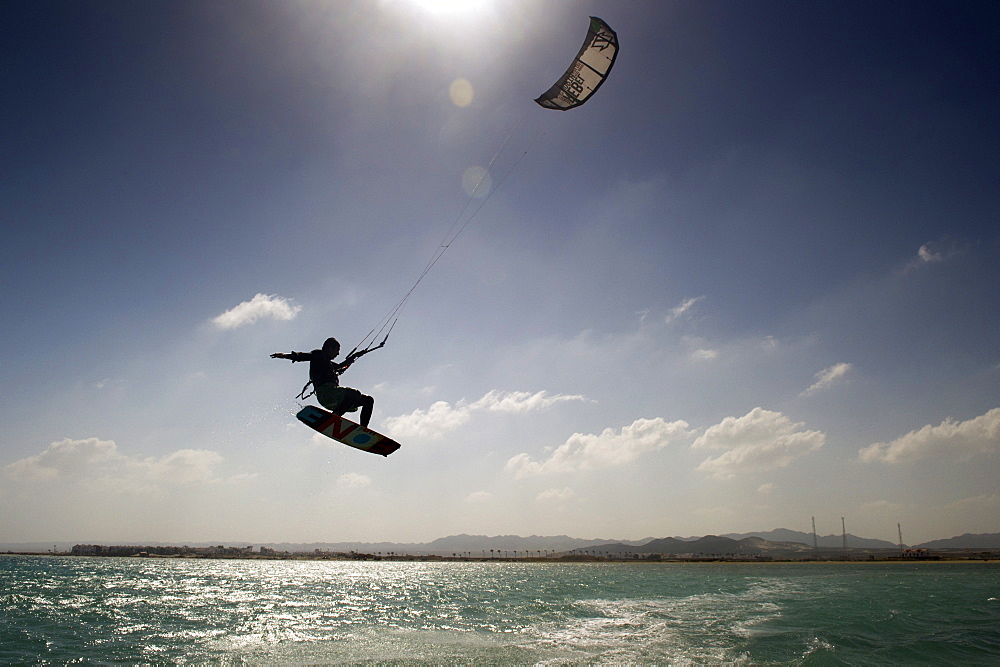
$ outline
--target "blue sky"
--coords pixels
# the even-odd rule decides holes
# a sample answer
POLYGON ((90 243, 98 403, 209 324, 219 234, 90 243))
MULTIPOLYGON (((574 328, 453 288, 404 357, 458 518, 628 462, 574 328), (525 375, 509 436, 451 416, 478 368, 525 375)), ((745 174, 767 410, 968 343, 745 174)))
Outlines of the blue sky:
POLYGON ((892 540, 900 522, 908 544, 970 532, 1000 532, 1000 261, 1000 130, 996 75, 1000 17, 995 3, 592 2, 360 0, 337 2, 28 2, 4 4, 0 285, 4 309, 0 379, 0 541, 425 541, 449 534, 554 534, 623 539, 791 528, 849 532, 892 540), (312 349, 333 334, 350 350, 407 293, 454 224, 468 224, 412 294, 386 347, 358 362, 342 379, 377 399, 372 426, 399 439, 403 448, 384 460, 316 436, 293 418, 307 367, 269 358, 271 352, 312 349), (557 79, 580 47, 590 14, 604 18, 619 34, 621 52, 611 77, 587 105, 568 112, 546 111, 531 102, 557 79), (462 174, 495 158, 486 188, 470 198, 462 174))

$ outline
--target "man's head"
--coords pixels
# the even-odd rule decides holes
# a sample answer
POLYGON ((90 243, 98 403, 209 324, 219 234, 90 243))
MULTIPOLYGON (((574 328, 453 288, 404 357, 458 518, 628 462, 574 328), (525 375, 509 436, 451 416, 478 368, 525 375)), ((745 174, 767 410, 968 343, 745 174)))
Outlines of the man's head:
POLYGON ((335 358, 340 352, 340 343, 335 338, 331 337, 324 342, 322 349, 331 359, 335 358))

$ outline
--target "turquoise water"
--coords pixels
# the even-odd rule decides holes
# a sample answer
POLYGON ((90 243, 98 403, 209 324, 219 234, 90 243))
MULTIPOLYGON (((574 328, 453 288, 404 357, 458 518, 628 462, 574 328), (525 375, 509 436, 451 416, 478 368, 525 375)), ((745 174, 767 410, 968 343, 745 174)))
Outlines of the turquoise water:
POLYGON ((357 663, 500 664, 566 663, 751 664, 1000 664, 1000 565, 984 563, 762 564, 581 564, 200 560, 0 556, 0 663, 50 662, 121 663, 357 663))

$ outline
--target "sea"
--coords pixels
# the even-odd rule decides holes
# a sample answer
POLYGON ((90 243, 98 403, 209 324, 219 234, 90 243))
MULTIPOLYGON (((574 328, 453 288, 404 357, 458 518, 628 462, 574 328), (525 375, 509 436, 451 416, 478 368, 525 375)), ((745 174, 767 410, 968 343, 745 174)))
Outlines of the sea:
POLYGON ((987 562, 761 563, 649 563, 423 562, 111 558, 0 555, 0 664, 413 664, 444 665, 620 664, 653 665, 1000 665, 1000 564, 987 562))

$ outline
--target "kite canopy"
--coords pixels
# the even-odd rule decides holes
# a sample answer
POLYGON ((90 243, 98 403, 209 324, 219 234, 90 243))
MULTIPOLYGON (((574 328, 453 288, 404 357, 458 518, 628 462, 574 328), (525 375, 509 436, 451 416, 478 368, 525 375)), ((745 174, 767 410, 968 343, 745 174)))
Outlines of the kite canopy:
POLYGON ((582 105, 601 85, 613 67, 618 51, 618 41, 616 33, 600 18, 590 16, 590 27, 583 45, 573 62, 563 76, 545 93, 535 100, 542 107, 559 110, 566 110, 582 105))

